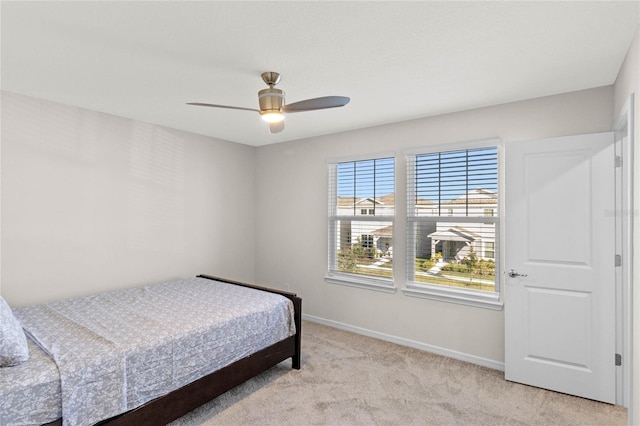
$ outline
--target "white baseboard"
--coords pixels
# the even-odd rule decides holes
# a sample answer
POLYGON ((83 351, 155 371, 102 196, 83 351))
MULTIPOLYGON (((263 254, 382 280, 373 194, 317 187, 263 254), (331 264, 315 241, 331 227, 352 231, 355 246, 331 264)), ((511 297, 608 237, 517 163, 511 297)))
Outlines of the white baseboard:
POLYGON ((302 314, 303 319, 312 322, 343 330, 406 346, 455 359, 490 368, 497 370, 504 371, 504 363, 440 347, 408 339, 366 329, 327 319, 306 314, 302 314))

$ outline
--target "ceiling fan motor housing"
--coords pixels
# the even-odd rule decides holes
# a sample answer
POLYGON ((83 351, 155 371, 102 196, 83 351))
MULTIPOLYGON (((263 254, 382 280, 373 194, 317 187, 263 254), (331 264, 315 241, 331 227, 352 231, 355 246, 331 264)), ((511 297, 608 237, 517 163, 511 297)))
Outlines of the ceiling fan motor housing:
POLYGON ((284 91, 274 88, 270 87, 259 91, 259 98, 260 114, 272 113, 281 112, 281 109, 284 103, 284 91))

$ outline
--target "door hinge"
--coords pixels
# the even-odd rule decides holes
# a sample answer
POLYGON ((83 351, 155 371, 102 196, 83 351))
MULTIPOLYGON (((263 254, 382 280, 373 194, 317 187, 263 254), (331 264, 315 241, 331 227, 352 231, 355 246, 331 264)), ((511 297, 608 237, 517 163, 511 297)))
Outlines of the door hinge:
POLYGON ((622 259, 621 255, 615 255, 615 266, 618 267, 622 266, 622 259))
POLYGON ((617 366, 621 366, 622 364, 622 357, 621 355, 616 353, 615 356, 615 365, 617 366))
POLYGON ((622 157, 620 156, 615 156, 615 167, 618 168, 622 166, 622 157))

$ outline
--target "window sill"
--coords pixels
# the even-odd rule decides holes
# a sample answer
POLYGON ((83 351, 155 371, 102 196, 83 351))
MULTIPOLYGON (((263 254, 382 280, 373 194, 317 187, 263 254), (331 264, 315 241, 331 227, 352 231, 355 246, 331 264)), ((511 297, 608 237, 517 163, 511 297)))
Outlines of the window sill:
POLYGON ((332 274, 330 273, 324 277, 325 281, 329 283, 354 287, 389 293, 396 293, 397 289, 392 280, 358 276, 347 274, 332 274))
POLYGON ((498 294, 485 292, 473 291, 451 288, 440 286, 422 284, 408 283, 406 288, 402 289, 403 293, 407 296, 414 297, 423 298, 441 301, 494 310, 502 310, 503 305, 498 294))

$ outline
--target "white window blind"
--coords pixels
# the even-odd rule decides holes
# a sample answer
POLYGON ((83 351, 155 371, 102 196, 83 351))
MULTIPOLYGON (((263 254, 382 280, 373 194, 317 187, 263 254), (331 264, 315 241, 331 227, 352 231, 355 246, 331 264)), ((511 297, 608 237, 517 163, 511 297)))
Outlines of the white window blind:
POLYGON ((496 267, 498 248, 498 150, 496 146, 433 152, 407 156, 407 270, 409 283, 415 286, 436 286, 467 291, 496 292, 496 267))
POLYGON ((395 162, 393 157, 331 163, 329 167, 329 276, 339 275, 346 279, 350 277, 361 281, 369 279, 380 285, 380 280, 392 283, 393 275, 393 228, 395 212, 395 162))
POLYGON ((468 216, 485 215, 485 209, 495 208, 497 204, 497 198, 498 175, 497 148, 487 148, 430 153, 415 156, 412 180, 415 188, 414 201, 414 212, 416 216, 426 215, 435 216, 451 215, 456 216, 468 216))

